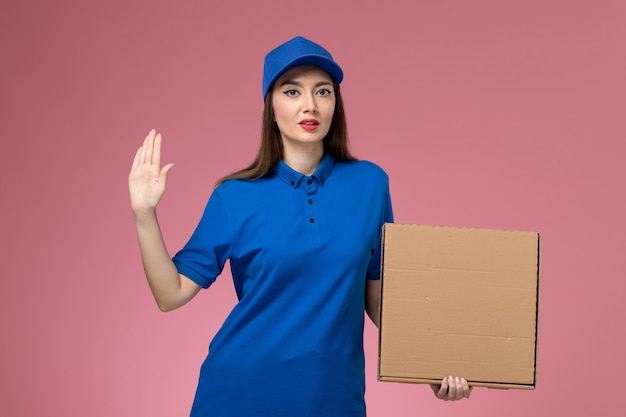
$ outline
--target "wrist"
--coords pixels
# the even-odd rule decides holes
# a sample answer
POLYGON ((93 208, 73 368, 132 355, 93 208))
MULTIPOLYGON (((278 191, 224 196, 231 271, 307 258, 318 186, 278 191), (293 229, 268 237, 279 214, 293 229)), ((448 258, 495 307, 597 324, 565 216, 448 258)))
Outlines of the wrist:
POLYGON ((133 208, 132 210, 135 221, 138 225, 148 223, 156 220, 156 208, 145 208, 137 209, 133 208))

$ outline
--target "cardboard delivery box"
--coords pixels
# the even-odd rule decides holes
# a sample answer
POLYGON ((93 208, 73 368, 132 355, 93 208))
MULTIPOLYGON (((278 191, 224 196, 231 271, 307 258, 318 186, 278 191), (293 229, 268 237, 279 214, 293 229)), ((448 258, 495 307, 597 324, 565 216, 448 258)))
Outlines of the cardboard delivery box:
POLYGON ((386 224, 383 229, 382 292, 379 349, 379 380, 386 381, 420 383, 439 383, 443 377, 450 375, 463 377, 473 386, 531 389, 535 386, 538 306, 539 248, 539 233, 528 232, 394 224, 386 224))

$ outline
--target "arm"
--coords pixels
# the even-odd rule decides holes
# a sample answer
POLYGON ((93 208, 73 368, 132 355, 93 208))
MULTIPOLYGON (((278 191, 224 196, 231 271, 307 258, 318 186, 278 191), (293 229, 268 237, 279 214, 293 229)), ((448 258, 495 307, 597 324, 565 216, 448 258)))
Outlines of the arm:
POLYGON ((376 280, 366 279, 365 298, 365 309, 367 314, 374 324, 378 327, 380 326, 380 313, 381 291, 381 280, 376 280))
POLYGON ((179 274, 168 253, 163 240, 156 213, 156 208, 166 189, 167 175, 173 164, 169 164, 160 169, 161 135, 152 130, 136 153, 129 177, 129 186, 131 206, 134 215, 143 267, 151 290, 159 309, 166 311, 175 309, 186 303, 198 293, 200 286, 186 277, 179 274))

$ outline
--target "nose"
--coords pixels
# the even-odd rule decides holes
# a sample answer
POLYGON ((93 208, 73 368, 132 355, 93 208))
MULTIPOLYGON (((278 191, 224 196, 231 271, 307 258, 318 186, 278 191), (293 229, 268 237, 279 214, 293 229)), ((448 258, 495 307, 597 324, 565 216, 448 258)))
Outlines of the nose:
POLYGON ((317 104, 316 98, 314 92, 310 92, 310 93, 305 94, 303 100, 303 108, 304 112, 309 113, 309 112, 314 113, 316 113, 318 109, 317 104))

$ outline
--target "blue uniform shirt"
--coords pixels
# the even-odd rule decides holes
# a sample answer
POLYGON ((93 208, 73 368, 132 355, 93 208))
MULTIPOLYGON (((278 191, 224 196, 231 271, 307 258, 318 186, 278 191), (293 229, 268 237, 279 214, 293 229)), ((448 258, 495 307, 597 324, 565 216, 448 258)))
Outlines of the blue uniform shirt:
POLYGON ((365 281, 379 278, 381 226, 393 221, 387 175, 378 166, 366 161, 336 162, 326 154, 312 176, 304 176, 280 161, 268 177, 256 180, 228 180, 214 190, 199 224, 186 246, 174 256, 174 262, 179 272, 206 288, 215 280, 228 259, 239 301, 211 342, 208 355, 201 369, 198 387, 191 415, 218 417, 287 417, 312 416, 336 417, 365 417, 364 394, 365 390, 363 340, 365 281))

